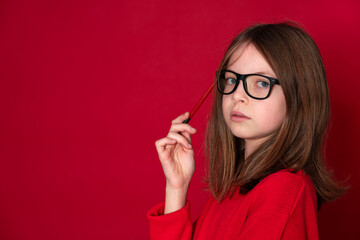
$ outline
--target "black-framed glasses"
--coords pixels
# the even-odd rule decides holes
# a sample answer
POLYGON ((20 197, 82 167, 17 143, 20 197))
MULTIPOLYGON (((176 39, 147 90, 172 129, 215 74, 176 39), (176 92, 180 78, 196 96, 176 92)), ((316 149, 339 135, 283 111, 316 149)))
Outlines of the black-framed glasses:
POLYGON ((248 96, 255 99, 262 100, 268 98, 271 92, 272 87, 276 84, 280 84, 278 80, 274 78, 258 74, 239 74, 230 70, 221 70, 217 81, 217 85, 218 91, 222 94, 227 95, 233 93, 237 88, 241 79, 243 83, 243 87, 245 91, 248 96))

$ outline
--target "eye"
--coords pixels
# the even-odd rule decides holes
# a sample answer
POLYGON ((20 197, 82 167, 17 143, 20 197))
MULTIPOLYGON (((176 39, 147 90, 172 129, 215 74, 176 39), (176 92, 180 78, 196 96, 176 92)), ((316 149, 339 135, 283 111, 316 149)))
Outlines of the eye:
POLYGON ((267 81, 263 81, 259 80, 257 83, 257 86, 261 88, 268 88, 270 85, 271 84, 267 81))
POLYGON ((234 78, 226 78, 225 81, 226 79, 226 84, 231 85, 237 84, 236 83, 236 79, 234 78))

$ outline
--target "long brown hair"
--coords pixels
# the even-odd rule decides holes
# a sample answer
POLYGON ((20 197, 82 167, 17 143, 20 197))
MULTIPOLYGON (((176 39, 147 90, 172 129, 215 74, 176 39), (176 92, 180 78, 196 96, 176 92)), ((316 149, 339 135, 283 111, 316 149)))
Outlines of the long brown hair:
POLYGON ((218 201, 224 198, 227 192, 234 186, 241 186, 241 192, 245 194, 253 188, 265 177, 282 169, 291 169, 295 172, 302 170, 310 177, 317 193, 319 207, 322 203, 338 198, 345 190, 332 177, 330 172, 325 165, 322 157, 323 146, 330 115, 329 95, 325 71, 319 51, 314 41, 300 26, 292 22, 274 24, 260 24, 249 27, 240 33, 230 44, 220 65, 218 70, 226 69, 229 60, 233 53, 241 46, 249 43, 253 44, 268 62, 279 80, 285 96, 287 108, 287 115, 279 130, 273 134, 244 161, 244 140, 235 137, 230 131, 225 122, 222 111, 222 96, 218 91, 214 90, 212 111, 208 122, 205 146, 208 163, 208 175, 209 189, 218 201))

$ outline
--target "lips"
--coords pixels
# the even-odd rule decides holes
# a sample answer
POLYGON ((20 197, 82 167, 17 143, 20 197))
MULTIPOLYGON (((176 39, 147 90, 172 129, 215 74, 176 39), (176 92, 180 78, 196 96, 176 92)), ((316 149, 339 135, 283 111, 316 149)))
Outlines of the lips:
POLYGON ((249 118, 249 117, 242 113, 238 111, 232 111, 231 114, 231 118, 232 116, 239 117, 249 118))
POLYGON ((230 116, 232 121, 242 121, 250 119, 248 116, 238 111, 232 111, 230 116))

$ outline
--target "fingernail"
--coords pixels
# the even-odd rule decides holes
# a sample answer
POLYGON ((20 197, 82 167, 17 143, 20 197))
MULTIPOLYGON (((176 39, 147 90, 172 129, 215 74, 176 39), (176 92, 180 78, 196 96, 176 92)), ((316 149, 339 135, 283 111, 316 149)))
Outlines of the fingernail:
POLYGON ((195 132, 197 130, 194 128, 192 128, 191 131, 195 132))

